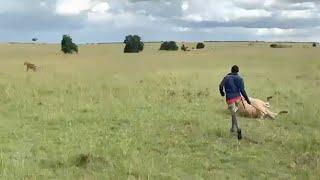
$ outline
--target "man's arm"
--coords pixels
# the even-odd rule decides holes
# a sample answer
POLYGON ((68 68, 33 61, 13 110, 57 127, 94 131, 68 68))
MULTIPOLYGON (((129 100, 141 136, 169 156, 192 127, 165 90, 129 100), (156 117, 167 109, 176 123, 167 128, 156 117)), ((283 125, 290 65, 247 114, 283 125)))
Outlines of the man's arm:
POLYGON ((243 97, 244 97, 248 104, 251 104, 250 99, 249 99, 245 90, 244 82, 243 79, 240 79, 241 83, 240 81, 240 91, 243 97))
POLYGON ((225 79, 224 77, 219 86, 219 89, 221 96, 225 96, 224 89, 223 91, 224 87, 224 83, 225 79))

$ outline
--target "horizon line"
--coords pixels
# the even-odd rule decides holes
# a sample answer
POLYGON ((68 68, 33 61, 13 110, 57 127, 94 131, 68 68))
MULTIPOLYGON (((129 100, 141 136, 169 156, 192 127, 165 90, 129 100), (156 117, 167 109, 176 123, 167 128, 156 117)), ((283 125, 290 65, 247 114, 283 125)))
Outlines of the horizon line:
MULTIPOLYGON (((206 40, 204 41, 177 41, 175 42, 182 43, 196 43, 200 42, 209 43, 213 43, 217 42, 217 43, 221 42, 221 43, 225 42, 229 43, 227 42, 233 43, 231 42, 238 43, 244 42, 269 43, 319 43, 315 41, 272 41, 246 40, 206 40)), ((45 45, 46 44, 50 45, 61 44, 58 42, 32 42, 14 41, 9 41, 7 42, 0 42, 0 44, 37 44, 41 45, 41 44, 45 45)), ((76 44, 83 45, 90 45, 109 44, 123 44, 123 41, 112 41, 110 42, 86 42, 78 43, 76 44)), ((159 43, 164 42, 166 41, 142 41, 145 43, 159 43)))

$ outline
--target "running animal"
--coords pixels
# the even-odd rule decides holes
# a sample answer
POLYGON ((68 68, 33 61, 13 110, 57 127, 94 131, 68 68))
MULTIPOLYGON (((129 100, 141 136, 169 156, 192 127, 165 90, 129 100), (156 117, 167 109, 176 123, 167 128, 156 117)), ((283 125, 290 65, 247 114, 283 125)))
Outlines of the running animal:
POLYGON ((27 62, 24 63, 24 64, 26 67, 27 68, 26 71, 29 71, 29 69, 34 71, 34 72, 38 70, 36 69, 40 68, 34 64, 27 62))

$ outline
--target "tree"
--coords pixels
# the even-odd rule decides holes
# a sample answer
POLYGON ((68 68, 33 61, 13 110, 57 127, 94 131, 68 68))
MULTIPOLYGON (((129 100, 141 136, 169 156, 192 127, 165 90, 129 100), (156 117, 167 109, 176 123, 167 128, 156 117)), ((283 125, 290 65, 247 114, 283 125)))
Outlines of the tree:
POLYGON ((313 44, 312 42, 312 47, 317 47, 317 43, 315 41, 313 44))
POLYGON ((162 50, 175 51, 179 49, 178 44, 177 46, 176 42, 172 41, 166 41, 162 43, 160 47, 160 50, 162 50))
POLYGON ((137 35, 128 35, 127 37, 126 35, 124 42, 125 44, 124 53, 138 53, 144 49, 144 44, 141 40, 141 38, 137 35))
POLYGON ((201 49, 205 48, 205 44, 201 42, 200 42, 198 43, 197 44, 196 49, 201 49))
POLYGON ((279 45, 274 43, 269 46, 272 48, 277 48, 278 46, 279 45))
POLYGON ((63 37, 61 43, 61 51, 62 51, 66 54, 71 54, 75 52, 78 53, 78 47, 74 42, 73 44, 72 38, 68 35, 63 35, 63 37))
POLYGON ((272 48, 291 48, 292 46, 291 45, 279 44, 274 43, 269 46, 272 48))

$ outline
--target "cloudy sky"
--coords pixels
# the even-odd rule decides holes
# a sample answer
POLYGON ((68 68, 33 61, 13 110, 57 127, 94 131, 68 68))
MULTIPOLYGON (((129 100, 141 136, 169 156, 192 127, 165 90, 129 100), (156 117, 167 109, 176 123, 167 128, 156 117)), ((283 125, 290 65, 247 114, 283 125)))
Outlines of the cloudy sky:
POLYGON ((306 41, 320 41, 320 0, 0 0, 0 42, 17 41, 27 42, 36 36, 42 42, 60 42, 62 34, 70 34, 77 43, 93 42, 106 42, 123 41, 125 34, 137 34, 142 36, 143 40, 148 41, 168 40, 187 41, 218 40, 233 40, 306 41))

